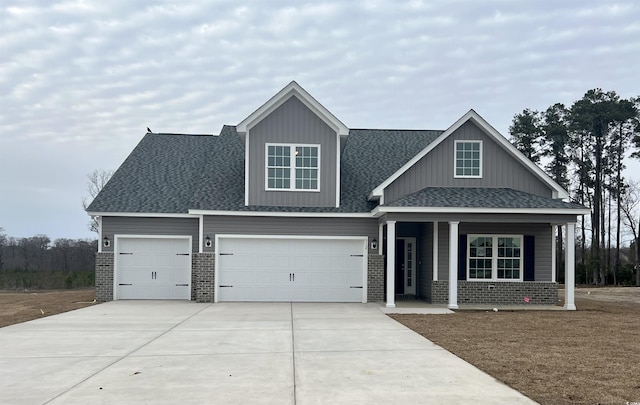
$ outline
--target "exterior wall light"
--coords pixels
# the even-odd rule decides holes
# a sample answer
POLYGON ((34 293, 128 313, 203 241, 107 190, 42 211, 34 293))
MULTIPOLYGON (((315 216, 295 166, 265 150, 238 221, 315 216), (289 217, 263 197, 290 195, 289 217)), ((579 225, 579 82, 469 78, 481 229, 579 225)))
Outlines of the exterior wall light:
POLYGON ((372 250, 373 250, 377 249, 378 245, 378 243, 377 239, 374 238, 371 242, 371 244, 370 245, 372 250))
POLYGON ((211 238, 207 235, 205 239, 205 247, 209 248, 212 247, 212 242, 211 238))
POLYGON ((110 245, 110 241, 108 237, 106 235, 103 239, 103 246, 105 247, 109 247, 110 245))

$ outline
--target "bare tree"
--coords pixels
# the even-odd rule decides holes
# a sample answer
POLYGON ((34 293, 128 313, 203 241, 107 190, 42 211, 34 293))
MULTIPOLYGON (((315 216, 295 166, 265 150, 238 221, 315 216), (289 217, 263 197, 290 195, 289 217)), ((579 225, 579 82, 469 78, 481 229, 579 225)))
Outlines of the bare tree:
POLYGON ((640 182, 634 180, 630 180, 626 189, 622 197, 622 203, 620 207, 624 215, 623 222, 626 227, 632 232, 635 243, 636 251, 636 286, 640 286, 640 205, 640 182))
POLYGON ((4 232, 4 228, 0 227, 0 270, 2 270, 4 262, 3 259, 4 246, 6 245, 7 241, 7 237, 5 233, 4 232))
MULTIPOLYGON (((97 169, 87 175, 88 182, 87 187, 88 197, 83 197, 82 204, 85 211, 93 200, 108 182, 114 172, 111 170, 97 169)), ((89 229, 99 235, 99 226, 97 218, 92 218, 88 225, 89 229)))

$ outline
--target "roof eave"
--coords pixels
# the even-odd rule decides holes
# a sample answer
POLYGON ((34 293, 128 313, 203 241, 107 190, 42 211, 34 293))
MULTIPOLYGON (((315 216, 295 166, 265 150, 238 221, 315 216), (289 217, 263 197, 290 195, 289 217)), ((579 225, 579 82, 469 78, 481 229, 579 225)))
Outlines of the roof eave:
POLYGON ((566 215, 587 215, 591 213, 590 209, 582 208, 499 208, 477 207, 404 207, 382 206, 377 206, 370 212, 377 217, 386 213, 423 213, 428 214, 433 213, 466 214, 539 214, 566 215))
POLYGON ((238 133, 245 133, 253 126, 281 105, 293 95, 297 96, 303 103, 324 121, 341 136, 346 136, 349 132, 347 126, 343 123, 296 82, 292 81, 246 118, 238 124, 236 128, 238 133))
POLYGON ((475 110, 471 109, 453 124, 431 143, 399 169, 371 191, 370 196, 383 196, 384 189, 425 156, 465 123, 470 120, 480 127, 484 132, 493 138, 518 160, 522 162, 527 168, 537 176, 551 188, 554 199, 565 199, 569 198, 568 192, 552 179, 539 167, 520 152, 503 136, 476 112, 475 110))

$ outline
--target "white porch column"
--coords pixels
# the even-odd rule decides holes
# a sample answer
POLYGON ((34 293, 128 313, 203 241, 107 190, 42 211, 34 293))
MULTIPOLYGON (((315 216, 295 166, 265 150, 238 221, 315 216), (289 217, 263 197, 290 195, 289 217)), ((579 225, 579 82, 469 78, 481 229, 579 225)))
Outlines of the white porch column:
POLYGON ((552 244, 551 248, 552 260, 551 258, 552 265, 551 270, 552 268, 551 282, 557 282, 557 268, 556 264, 557 260, 556 261, 557 255, 557 241, 556 243, 558 225, 553 225, 552 223, 551 230, 551 238, 552 244))
POLYGON ((565 266, 565 301, 564 310, 576 310, 574 297, 575 279, 575 223, 566 223, 565 266))
POLYGON ((438 260, 439 262, 438 253, 438 241, 439 237, 438 230, 439 223, 434 221, 433 226, 433 252, 432 256, 433 260, 432 265, 433 270, 432 281, 438 281, 438 260))
POLYGON ((448 309, 458 309, 457 298, 457 289, 458 267, 458 247, 459 233, 458 228, 459 222, 451 221, 449 224, 450 231, 449 238, 449 298, 448 309))
POLYGON ((103 233, 102 222, 102 217, 100 216, 97 217, 98 225, 98 235, 99 233, 98 240, 98 244, 97 242, 98 248, 98 253, 102 253, 103 240, 103 236, 102 231, 103 233))
POLYGON ((386 278, 387 277, 387 295, 386 307, 395 307, 395 245, 396 225, 396 221, 387 221, 387 270, 386 278))

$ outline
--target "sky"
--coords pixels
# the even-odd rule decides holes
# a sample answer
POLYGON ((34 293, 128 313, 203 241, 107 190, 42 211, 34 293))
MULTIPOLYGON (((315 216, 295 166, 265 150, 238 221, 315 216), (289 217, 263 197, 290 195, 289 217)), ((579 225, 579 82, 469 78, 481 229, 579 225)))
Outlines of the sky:
MULTIPOLYGON (((635 0, 517 1, 506 0, 460 1, 437 0, 261 1, 222 0, 178 1, 111 0, 107 1, 3 0, 0 4, 0 226, 9 236, 22 237, 44 234, 52 238, 93 238, 81 200, 87 196, 87 174, 97 170, 116 170, 150 127, 154 132, 218 134, 223 124, 236 125, 293 79, 350 128, 446 129, 472 107, 506 137, 513 116, 526 108, 542 110, 559 101, 569 106, 589 89, 615 90, 623 99, 640 95, 640 3, 635 0)), ((640 162, 633 162, 626 176, 640 177, 640 162)))

